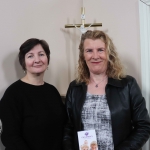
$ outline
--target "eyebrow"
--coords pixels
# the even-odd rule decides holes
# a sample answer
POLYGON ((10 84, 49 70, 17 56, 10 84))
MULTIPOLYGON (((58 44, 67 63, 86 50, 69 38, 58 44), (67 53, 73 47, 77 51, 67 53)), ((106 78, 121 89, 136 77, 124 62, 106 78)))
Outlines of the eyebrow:
MULTIPOLYGON (((27 54, 26 52, 26 55, 30 54, 34 54, 32 52, 28 52, 27 54)), ((38 53, 45 52, 44 49, 43 51, 39 51, 38 53)))
POLYGON ((86 48, 83 50, 92 50, 94 48, 86 48))
MULTIPOLYGON (((86 48, 83 50, 92 50, 94 48, 86 48)), ((98 49, 107 49, 103 47, 97 47, 99 48, 95 48, 98 49)))

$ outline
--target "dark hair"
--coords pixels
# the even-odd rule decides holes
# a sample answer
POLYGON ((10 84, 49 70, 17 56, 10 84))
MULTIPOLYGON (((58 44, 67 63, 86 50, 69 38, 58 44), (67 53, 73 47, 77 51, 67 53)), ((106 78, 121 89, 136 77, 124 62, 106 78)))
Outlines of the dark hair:
POLYGON ((36 39, 37 38, 32 38, 30 39, 29 39, 22 44, 19 49, 20 51, 18 55, 20 64, 22 66, 23 70, 26 70, 25 61, 25 54, 29 52, 31 49, 35 47, 35 46, 40 44, 44 50, 48 59, 48 63, 49 65, 50 55, 50 51, 48 43, 44 40, 36 39))

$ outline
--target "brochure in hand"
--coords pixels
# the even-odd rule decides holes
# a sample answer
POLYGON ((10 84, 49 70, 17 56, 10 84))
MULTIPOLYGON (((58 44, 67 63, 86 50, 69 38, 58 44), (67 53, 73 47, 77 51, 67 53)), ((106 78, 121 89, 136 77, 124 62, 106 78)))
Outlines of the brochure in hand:
POLYGON ((87 130, 85 131, 79 131, 78 134, 79 150, 98 150, 97 141, 95 130, 87 130))

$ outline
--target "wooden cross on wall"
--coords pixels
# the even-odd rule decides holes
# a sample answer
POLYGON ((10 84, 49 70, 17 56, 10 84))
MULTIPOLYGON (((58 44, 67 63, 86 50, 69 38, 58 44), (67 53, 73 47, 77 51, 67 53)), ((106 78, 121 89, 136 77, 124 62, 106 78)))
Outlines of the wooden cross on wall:
POLYGON ((85 8, 83 7, 81 7, 81 24, 69 24, 65 25, 65 28, 76 28, 80 30, 82 34, 86 32, 87 31, 89 27, 95 27, 102 26, 102 23, 93 23, 89 24, 91 23, 85 24, 85 8), (85 28, 86 27, 88 28, 85 28))

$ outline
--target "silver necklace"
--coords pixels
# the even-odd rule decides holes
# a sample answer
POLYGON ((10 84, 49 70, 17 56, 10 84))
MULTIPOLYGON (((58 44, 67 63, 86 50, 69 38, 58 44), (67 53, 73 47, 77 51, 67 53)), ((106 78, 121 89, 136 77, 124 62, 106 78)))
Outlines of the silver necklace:
POLYGON ((96 84, 94 80, 93 81, 95 84, 95 87, 98 88, 99 83, 103 82, 106 76, 105 74, 104 78, 99 82, 97 83, 96 84))

